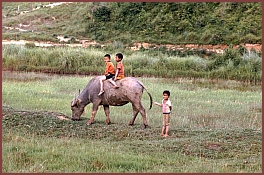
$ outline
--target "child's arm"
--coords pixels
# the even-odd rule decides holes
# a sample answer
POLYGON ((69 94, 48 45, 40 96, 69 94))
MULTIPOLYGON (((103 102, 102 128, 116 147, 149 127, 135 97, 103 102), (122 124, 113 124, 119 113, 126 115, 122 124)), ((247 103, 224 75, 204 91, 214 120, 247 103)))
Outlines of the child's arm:
POLYGON ((115 82, 117 80, 117 76, 119 71, 119 67, 118 69, 117 67, 114 79, 115 82))
POLYGON ((162 104, 158 103, 159 102, 154 102, 154 104, 162 107, 162 104))

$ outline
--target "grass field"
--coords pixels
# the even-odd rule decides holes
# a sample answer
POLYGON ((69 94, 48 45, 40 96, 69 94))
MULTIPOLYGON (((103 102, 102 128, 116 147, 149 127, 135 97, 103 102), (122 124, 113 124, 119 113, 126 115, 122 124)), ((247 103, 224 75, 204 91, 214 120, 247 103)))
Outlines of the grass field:
POLYGON ((171 129, 169 138, 159 136, 161 129, 161 109, 156 106, 149 110, 149 96, 144 92, 142 100, 147 112, 149 126, 146 130, 141 130, 142 120, 140 114, 135 121, 135 125, 131 127, 127 125, 132 116, 132 108, 130 104, 120 107, 110 107, 111 125, 105 125, 105 116, 102 108, 100 108, 95 118, 96 123, 90 126, 84 125, 91 114, 91 104, 85 108, 85 112, 80 121, 62 120, 57 117, 62 116, 68 119, 71 115, 70 104, 75 92, 83 89, 92 77, 88 76, 65 76, 31 73, 2 72, 2 172, 178 172, 193 172, 197 173, 240 172, 246 173, 251 172, 258 173, 262 171, 262 93, 261 86, 250 86, 234 81, 220 81, 216 82, 203 79, 196 80, 195 85, 191 79, 137 78, 143 82, 153 96, 153 100, 160 102, 162 98, 162 92, 166 89, 170 90, 173 109, 171 116, 171 129))

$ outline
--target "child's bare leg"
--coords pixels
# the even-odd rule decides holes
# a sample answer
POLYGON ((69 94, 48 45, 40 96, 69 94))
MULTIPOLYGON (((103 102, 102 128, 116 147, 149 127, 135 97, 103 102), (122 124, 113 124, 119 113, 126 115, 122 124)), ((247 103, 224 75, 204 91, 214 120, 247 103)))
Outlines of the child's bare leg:
POLYGON ((114 86, 114 88, 118 88, 117 84, 116 83, 113 79, 110 78, 109 80, 114 86))
POLYGON ((164 136, 164 137, 168 137, 170 135, 168 135, 170 127, 170 125, 167 125, 166 128, 166 132, 164 136))
POLYGON ((163 136, 165 131, 165 125, 164 127, 163 125, 162 130, 160 135, 163 136))
POLYGON ((100 95, 104 93, 104 84, 103 84, 106 79, 104 78, 106 77, 104 77, 100 79, 100 83, 101 89, 98 95, 100 95))

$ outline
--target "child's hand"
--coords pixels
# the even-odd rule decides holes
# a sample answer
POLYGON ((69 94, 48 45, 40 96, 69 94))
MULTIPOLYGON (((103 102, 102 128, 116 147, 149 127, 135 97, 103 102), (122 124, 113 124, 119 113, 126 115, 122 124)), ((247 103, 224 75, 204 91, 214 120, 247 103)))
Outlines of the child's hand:
POLYGON ((155 105, 161 105, 157 102, 154 102, 155 105))

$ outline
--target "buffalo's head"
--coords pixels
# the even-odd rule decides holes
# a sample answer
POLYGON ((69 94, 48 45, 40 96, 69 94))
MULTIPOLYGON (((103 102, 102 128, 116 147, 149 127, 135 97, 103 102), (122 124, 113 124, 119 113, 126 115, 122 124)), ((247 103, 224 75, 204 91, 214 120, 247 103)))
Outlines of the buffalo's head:
POLYGON ((72 116, 72 120, 80 120, 80 118, 84 111, 84 104, 83 106, 81 102, 83 102, 79 99, 76 99, 76 95, 71 103, 72 116))

